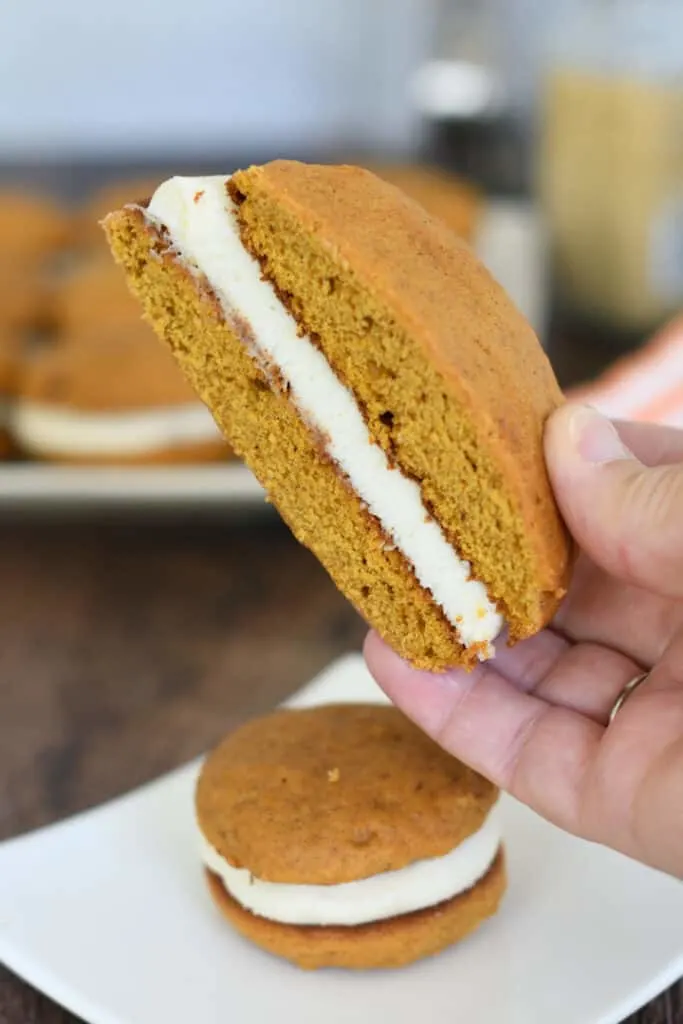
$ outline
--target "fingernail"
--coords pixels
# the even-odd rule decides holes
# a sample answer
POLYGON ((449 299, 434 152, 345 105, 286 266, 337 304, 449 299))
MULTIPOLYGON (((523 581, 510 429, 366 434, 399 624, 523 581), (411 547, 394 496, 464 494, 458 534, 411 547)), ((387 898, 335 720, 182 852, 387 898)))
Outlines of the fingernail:
POLYGON ((583 461, 593 464, 601 464, 617 460, 633 458, 632 454, 623 443, 613 423, 591 406, 580 406, 573 411, 570 432, 573 443, 579 456, 583 461))

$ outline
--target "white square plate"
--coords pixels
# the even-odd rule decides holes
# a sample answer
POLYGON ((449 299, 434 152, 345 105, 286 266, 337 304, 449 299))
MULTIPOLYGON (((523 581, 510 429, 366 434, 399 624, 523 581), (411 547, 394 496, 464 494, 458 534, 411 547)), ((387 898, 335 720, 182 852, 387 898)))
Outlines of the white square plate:
MULTIPOLYGON (((236 936, 212 906, 199 869, 191 801, 198 767, 195 763, 110 804, 33 834, 0 845, 0 958, 11 969, 92 1024, 265 1024, 274 1020, 310 1024, 390 1020, 394 1024, 454 1020, 477 1024, 594 1024, 619 1021, 683 974, 683 886, 608 851, 563 835, 512 800, 502 801, 511 886, 500 914, 464 943, 432 960, 395 972, 348 973, 340 971, 305 973, 258 950, 236 936)), ((337 662, 291 701, 298 705, 344 700, 382 699, 358 655, 337 662)))

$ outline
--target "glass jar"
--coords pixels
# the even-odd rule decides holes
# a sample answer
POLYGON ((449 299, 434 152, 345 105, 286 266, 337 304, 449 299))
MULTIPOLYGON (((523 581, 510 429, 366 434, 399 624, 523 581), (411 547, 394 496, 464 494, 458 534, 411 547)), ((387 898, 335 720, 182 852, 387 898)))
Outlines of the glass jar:
POLYGON ((576 311, 628 331, 648 331, 683 303, 683 5, 679 0, 584 0, 564 5, 554 24, 541 87, 538 183, 551 234, 559 296, 576 311))

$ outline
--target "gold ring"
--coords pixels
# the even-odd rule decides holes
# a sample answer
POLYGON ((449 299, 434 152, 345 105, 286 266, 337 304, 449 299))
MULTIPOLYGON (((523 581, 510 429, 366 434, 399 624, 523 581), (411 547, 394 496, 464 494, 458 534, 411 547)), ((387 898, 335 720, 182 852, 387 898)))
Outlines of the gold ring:
POLYGON ((608 725, 613 722, 617 714, 621 709, 626 701, 633 693, 649 676, 650 672, 645 672, 635 677, 627 683, 618 696, 609 714, 608 725))

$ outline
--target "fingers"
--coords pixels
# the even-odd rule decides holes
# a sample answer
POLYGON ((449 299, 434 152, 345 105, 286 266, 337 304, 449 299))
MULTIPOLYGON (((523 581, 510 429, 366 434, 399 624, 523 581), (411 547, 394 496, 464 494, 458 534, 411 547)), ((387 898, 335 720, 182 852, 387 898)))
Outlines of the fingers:
MULTIPOLYGON (((683 606, 678 606, 667 599, 652 594, 639 587, 616 581, 586 556, 582 556, 575 567, 571 587, 556 616, 554 623, 571 640, 602 644, 617 649, 643 666, 654 664, 660 658, 683 621, 683 606)), ((622 440, 645 465, 654 466, 683 461, 683 430, 651 424, 618 421, 615 425, 622 440)))
POLYGON ((618 696, 629 681, 642 672, 642 667, 631 659, 607 647, 592 643, 572 644, 549 629, 515 646, 498 652, 492 667, 518 689, 535 696, 550 704, 566 708, 587 717, 604 726, 608 724, 609 714, 618 696))
POLYGON ((527 692, 533 692, 569 648, 570 642, 552 629, 546 629, 532 637, 509 647, 497 643, 493 667, 518 688, 527 692))
POLYGON ((583 820, 592 831, 595 838, 670 873, 683 877, 683 816, 671 810, 683 804, 683 631, 673 641, 660 662, 625 702, 606 732, 584 793, 583 820))
POLYGON ((604 729, 596 723, 566 708, 550 705, 536 696, 522 692, 489 665, 483 664, 470 673, 455 671, 440 676, 412 669, 384 644, 376 634, 370 634, 365 645, 366 661, 374 677, 394 703, 445 749, 564 829, 576 832, 582 832, 581 802, 587 772, 591 770, 604 729))
POLYGON ((551 417, 546 433, 546 458, 556 497, 571 532, 579 544, 599 566, 620 580, 638 585, 662 596, 683 598, 683 464, 647 467, 626 448, 614 426, 594 410, 587 407, 566 405, 551 417))
MULTIPOLYGON (((637 750, 629 757, 627 774, 637 773, 640 765, 640 784, 632 786, 636 795, 631 801, 633 824, 631 829, 639 857, 683 879, 683 815, 672 812, 672 808, 683 806, 683 629, 673 640, 660 662, 619 713, 621 729, 636 737, 637 750)), ((619 785, 628 785, 628 775, 619 785)))
POLYGON ((614 425, 621 439, 628 449, 646 466, 658 466, 683 462, 683 430, 658 424, 627 421, 615 421, 614 425))
POLYGON ((647 592, 642 589, 616 580, 608 575, 585 556, 581 556, 575 567, 569 592, 556 614, 553 624, 572 640, 606 645, 621 652, 643 666, 651 665, 659 660, 676 632, 683 623, 683 605, 647 592))

